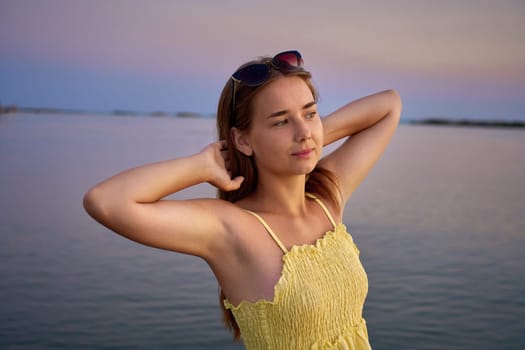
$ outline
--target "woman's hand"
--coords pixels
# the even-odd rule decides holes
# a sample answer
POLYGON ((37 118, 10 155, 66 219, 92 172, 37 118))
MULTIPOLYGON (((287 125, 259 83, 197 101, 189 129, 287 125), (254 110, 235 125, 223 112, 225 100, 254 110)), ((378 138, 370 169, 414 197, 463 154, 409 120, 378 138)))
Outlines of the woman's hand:
POLYGON ((229 164, 228 154, 225 141, 217 141, 206 146, 200 153, 206 158, 207 164, 209 183, 223 191, 233 191, 239 189, 245 177, 239 176, 232 179, 229 164))

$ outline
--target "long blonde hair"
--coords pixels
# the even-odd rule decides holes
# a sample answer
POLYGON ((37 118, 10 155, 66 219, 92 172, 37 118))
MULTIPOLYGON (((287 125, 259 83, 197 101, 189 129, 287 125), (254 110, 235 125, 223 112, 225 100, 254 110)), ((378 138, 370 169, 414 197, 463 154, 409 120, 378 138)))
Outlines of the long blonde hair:
MULTIPOLYGON (((235 127, 241 131, 248 131, 251 126, 253 111, 253 101, 255 96, 262 87, 283 76, 297 76, 304 80, 316 102, 318 98, 318 94, 311 80, 311 75, 308 71, 301 69, 284 72, 273 68, 270 63, 271 57, 263 57, 258 60, 249 62, 245 64, 261 63, 268 64, 270 68, 270 75, 267 81, 260 85, 254 87, 245 85, 240 82, 235 82, 231 79, 225 84, 219 100, 217 114, 217 124, 218 138, 225 141, 229 159, 229 164, 232 177, 242 175, 244 180, 239 189, 229 192, 218 190, 218 198, 234 203, 247 196, 255 190, 258 182, 258 176, 256 164, 253 157, 244 155, 234 145, 232 137, 231 128, 235 127), (235 84, 235 106, 232 105, 234 90, 231 84, 235 84)), ((330 202, 335 208, 339 208, 340 204, 339 188, 336 176, 329 171, 317 166, 307 177, 305 188, 307 192, 314 193, 330 202)), ((227 328, 231 330, 235 340, 240 340, 240 330, 231 312, 224 307, 225 294, 219 289, 219 299, 223 314, 223 320, 227 328)))

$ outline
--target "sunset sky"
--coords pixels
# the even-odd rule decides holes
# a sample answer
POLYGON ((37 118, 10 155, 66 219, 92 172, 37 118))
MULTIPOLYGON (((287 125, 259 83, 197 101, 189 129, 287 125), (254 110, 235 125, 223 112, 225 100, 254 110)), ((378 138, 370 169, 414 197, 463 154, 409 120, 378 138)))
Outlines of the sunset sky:
POLYGON ((312 72, 321 96, 319 110, 324 114, 357 97, 387 88, 397 88, 404 101, 403 118, 443 117, 481 119, 525 119, 525 1, 452 0, 438 1, 347 1, 251 1, 85 0, 0 0, 0 102, 6 105, 70 108, 97 111, 122 110, 214 113, 220 90, 239 64, 261 55, 272 55, 285 49, 297 49, 303 54, 306 68, 312 72))

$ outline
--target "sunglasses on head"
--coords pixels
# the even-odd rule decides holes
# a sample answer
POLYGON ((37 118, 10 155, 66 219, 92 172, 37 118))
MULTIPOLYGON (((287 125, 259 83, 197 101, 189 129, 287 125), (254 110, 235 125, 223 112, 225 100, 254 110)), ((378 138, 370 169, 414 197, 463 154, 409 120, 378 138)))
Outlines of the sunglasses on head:
POLYGON ((241 83, 250 87, 255 87, 260 85, 267 81, 270 77, 272 68, 285 73, 302 69, 303 61, 301 54, 295 50, 280 52, 272 58, 271 61, 264 63, 255 63, 246 65, 240 68, 231 76, 232 82, 232 106, 230 118, 230 124, 232 127, 234 122, 235 98, 235 83, 241 83))

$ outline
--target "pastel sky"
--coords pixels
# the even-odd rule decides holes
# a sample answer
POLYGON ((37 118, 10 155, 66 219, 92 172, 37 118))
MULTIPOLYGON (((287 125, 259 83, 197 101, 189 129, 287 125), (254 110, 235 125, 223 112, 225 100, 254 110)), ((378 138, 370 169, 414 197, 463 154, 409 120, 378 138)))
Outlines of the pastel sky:
POLYGON ((298 49, 303 55, 307 69, 311 71, 321 95, 319 110, 325 114, 357 97, 387 88, 397 88, 404 101, 403 119, 414 119, 435 116, 478 119, 525 119, 525 1, 453 0, 330 1, 308 0, 276 1, 256 1, 226 0, 220 1, 116 0, 0 0, 0 100, 3 104, 110 111, 115 109, 170 112, 185 111, 214 114, 220 91, 231 74, 241 63, 261 55, 270 55, 286 49, 298 49))

